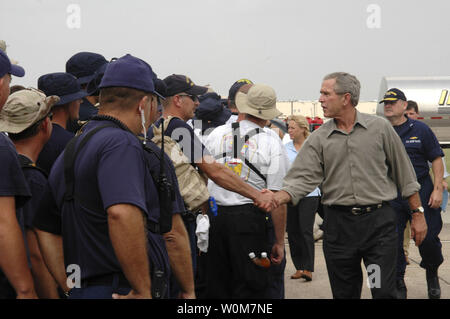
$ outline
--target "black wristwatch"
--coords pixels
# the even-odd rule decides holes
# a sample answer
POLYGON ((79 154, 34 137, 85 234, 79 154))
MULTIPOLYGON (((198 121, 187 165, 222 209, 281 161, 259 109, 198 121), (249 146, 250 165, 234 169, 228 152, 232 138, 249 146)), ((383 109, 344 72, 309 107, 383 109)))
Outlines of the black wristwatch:
POLYGON ((413 210, 411 210, 411 214, 419 213, 423 214, 424 212, 424 208, 421 206, 419 206, 419 207, 413 210))

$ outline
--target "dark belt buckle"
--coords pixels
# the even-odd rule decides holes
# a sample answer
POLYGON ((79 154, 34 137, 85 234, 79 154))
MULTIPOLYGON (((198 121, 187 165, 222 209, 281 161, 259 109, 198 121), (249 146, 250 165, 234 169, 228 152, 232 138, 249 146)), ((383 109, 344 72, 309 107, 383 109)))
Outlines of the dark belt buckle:
POLYGON ((351 213, 354 215, 358 215, 362 214, 363 210, 362 212, 362 208, 357 207, 353 207, 351 210, 351 213))

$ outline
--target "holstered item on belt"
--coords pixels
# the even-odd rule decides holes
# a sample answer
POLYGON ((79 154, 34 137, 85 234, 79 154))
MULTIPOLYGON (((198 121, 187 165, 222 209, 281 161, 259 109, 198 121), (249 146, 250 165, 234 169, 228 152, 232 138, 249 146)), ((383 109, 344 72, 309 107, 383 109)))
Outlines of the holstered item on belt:
POLYGON ((195 222, 196 220, 196 213, 193 212, 188 210, 185 210, 185 211, 181 213, 182 218, 184 222, 189 223, 195 222))
POLYGON ((164 272, 161 270, 157 270, 153 272, 153 275, 151 281, 151 288, 152 298, 155 299, 161 299, 165 297, 167 292, 167 283, 165 279, 164 272))

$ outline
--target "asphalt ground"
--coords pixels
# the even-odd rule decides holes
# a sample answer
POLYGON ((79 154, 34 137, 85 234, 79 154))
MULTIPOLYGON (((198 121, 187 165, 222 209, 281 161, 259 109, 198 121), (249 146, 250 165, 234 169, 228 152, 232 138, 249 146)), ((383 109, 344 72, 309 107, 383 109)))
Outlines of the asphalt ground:
MULTIPOLYGON (((290 257, 289 246, 286 238, 286 256, 287 260, 285 272, 285 299, 332 299, 332 294, 329 282, 322 246, 322 240, 316 241, 315 246, 315 261, 313 277, 313 281, 307 282, 303 279, 290 279, 290 276, 296 272, 295 268, 290 257)), ((409 251, 409 257, 410 263, 407 267, 405 275, 405 281, 407 288, 408 299, 428 299, 426 278, 425 277, 425 270, 419 266, 421 259, 418 249, 411 239, 409 251)), ((441 290, 441 299, 450 299, 450 205, 446 212, 442 212, 443 226, 440 236, 444 261, 439 270, 439 274, 441 290)), ((367 274, 363 263, 362 268, 364 278, 361 299, 371 299, 371 293, 366 282, 367 274)))

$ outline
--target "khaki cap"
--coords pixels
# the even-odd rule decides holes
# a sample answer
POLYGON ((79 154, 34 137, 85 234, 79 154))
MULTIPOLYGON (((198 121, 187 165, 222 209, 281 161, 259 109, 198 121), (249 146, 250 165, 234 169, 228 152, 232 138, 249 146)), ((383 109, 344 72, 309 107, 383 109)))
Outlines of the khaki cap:
POLYGON ((30 88, 15 92, 9 96, 3 108, 0 113, 0 131, 16 134, 21 132, 30 127, 50 113, 50 110, 53 105, 59 101, 59 97, 53 96, 46 97, 46 95, 37 89, 30 88))
POLYGON ((254 84, 249 90, 247 94, 239 91, 237 92, 235 100, 237 108, 240 113, 244 113, 249 114, 258 118, 266 120, 270 120, 282 114, 276 107, 276 100, 277 100, 275 91, 270 86, 263 84, 254 84))

